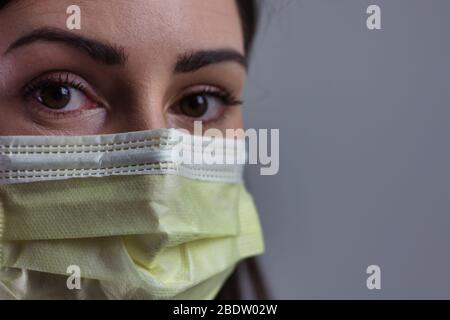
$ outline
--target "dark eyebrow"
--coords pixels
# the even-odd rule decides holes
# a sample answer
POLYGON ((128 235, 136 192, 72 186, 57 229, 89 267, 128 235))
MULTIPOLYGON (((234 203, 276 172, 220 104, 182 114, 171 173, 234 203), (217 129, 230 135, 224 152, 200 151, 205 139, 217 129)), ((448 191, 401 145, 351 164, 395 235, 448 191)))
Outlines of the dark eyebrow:
POLYGON ((8 48, 5 53, 6 54, 17 48, 30 44, 37 41, 59 42, 82 50, 88 54, 93 59, 107 65, 119 65, 123 66, 126 63, 127 57, 123 48, 91 39, 63 30, 55 28, 43 27, 45 28, 40 28, 22 36, 12 43, 8 48))
POLYGON ((224 62, 231 61, 237 62, 245 68, 247 68, 247 59, 244 55, 233 49, 216 49, 214 50, 205 50, 197 51, 185 54, 179 56, 176 63, 174 71, 176 73, 185 73, 192 72, 212 64, 224 62))

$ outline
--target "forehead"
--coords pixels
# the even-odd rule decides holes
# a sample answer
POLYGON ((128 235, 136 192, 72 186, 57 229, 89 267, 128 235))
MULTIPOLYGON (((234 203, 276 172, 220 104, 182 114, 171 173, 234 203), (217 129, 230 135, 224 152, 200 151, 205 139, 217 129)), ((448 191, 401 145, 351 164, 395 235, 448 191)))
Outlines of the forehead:
MULTIPOLYGON (((193 49, 208 49, 218 47, 227 47, 235 49, 243 53, 243 38, 238 11, 235 0, 99 0, 80 0, 75 3, 81 8, 81 30, 73 31, 79 34, 116 43, 135 52, 142 52, 150 56, 172 51, 180 52, 193 49)), ((61 28, 66 28, 66 22, 70 15, 66 13, 67 8, 75 2, 71 0, 18 0, 0 14, 0 27, 3 39, 12 41, 17 36, 34 28, 45 26, 61 28)))

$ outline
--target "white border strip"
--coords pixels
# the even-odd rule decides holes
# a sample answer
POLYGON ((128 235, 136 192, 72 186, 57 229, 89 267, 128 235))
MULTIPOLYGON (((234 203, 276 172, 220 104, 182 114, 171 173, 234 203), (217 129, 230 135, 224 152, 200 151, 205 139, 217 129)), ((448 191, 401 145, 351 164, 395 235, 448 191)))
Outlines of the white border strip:
POLYGON ((230 148, 233 144, 227 144, 225 139, 187 135, 175 129, 159 129, 154 130, 108 135, 86 136, 22 136, 0 137, 0 184, 5 184, 55 180, 85 177, 98 177, 118 175, 157 174, 173 174, 201 180, 234 183, 242 183, 243 164, 194 164, 183 163, 179 156, 180 148, 184 151, 200 154, 204 145, 220 154, 236 156, 243 153, 245 158, 245 143, 233 141, 236 147, 230 148))

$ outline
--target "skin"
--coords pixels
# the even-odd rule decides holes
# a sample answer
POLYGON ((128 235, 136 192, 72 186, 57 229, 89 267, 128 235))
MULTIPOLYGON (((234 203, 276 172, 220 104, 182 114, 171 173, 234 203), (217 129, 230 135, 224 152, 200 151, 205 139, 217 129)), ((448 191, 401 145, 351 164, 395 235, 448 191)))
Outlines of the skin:
POLYGON ((239 105, 227 106, 221 99, 203 92, 225 92, 236 100, 240 98, 246 76, 246 68, 235 61, 224 61, 208 65, 192 72, 174 73, 175 65, 180 56, 201 50, 231 49, 244 55, 243 38, 237 7, 234 0, 116 0, 76 1, 81 10, 81 30, 67 30, 66 23, 68 16, 65 9, 75 2, 71 0, 19 0, 0 10, 0 135, 69 135, 102 134, 164 128, 181 128, 192 130, 194 120, 202 120, 204 128, 216 128, 220 130, 242 128, 242 117, 239 105), (58 28, 71 33, 109 44, 122 50, 126 57, 126 65, 109 65, 96 61, 84 51, 66 44, 53 41, 36 41, 8 51, 12 43, 25 34, 42 27, 58 28), (70 92, 70 110, 53 110, 41 102, 42 87, 30 93, 31 87, 43 79, 58 79, 62 78, 81 84, 86 92, 66 85, 70 92), (201 95, 208 100, 208 110, 205 116, 194 118, 182 113, 179 107, 187 96, 201 95))

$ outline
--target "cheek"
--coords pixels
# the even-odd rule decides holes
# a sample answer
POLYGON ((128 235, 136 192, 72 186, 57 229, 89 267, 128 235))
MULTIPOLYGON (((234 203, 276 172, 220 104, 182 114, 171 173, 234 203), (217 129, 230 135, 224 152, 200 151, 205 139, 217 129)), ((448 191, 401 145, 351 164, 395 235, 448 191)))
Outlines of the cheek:
POLYGON ((220 121, 213 122, 209 124, 207 123, 203 126, 207 129, 212 128, 218 129, 225 134, 227 129, 233 129, 231 130, 239 129, 243 128, 243 123, 241 107, 235 107, 227 107, 220 121))
MULTIPOLYGON (((225 135, 227 129, 241 129, 243 124, 242 121, 242 117, 240 107, 225 107, 227 108, 220 118, 220 119, 214 121, 206 122, 200 121, 203 131, 210 129, 217 129, 225 135)), ((176 128, 188 130, 189 132, 194 133, 194 119, 174 114, 167 114, 167 128, 176 128)))
POLYGON ((61 135, 81 135, 100 134, 104 133, 104 128, 107 121, 107 111, 100 108, 84 111, 82 115, 74 115, 72 119, 70 116, 59 119, 42 117, 31 113, 28 120, 28 125, 32 130, 38 132, 35 134, 44 135, 52 135, 56 134, 61 135))
POLYGON ((107 117, 107 112, 102 109, 97 109, 87 112, 82 118, 72 119, 61 119, 57 121, 34 115, 34 113, 29 111, 26 106, 22 103, 6 99, 7 100, 0 100, 0 136, 15 135, 80 135, 97 134, 102 133, 107 117))
POLYGON ((235 108, 231 108, 234 110, 231 110, 229 118, 227 121, 227 127, 225 128, 234 129, 239 129, 243 128, 244 124, 243 123, 243 119, 241 107, 237 107, 235 108))
POLYGON ((222 127, 217 129, 239 129, 243 128, 243 124, 241 108, 239 107, 231 107, 229 112, 226 112, 225 116, 224 117, 224 122, 222 127))
POLYGON ((8 135, 31 134, 26 128, 26 119, 22 109, 21 110, 21 105, 15 104, 9 99, 5 99, 0 93, 0 135, 8 135))

